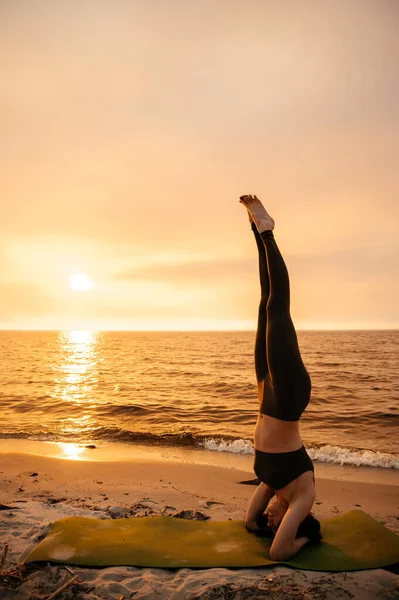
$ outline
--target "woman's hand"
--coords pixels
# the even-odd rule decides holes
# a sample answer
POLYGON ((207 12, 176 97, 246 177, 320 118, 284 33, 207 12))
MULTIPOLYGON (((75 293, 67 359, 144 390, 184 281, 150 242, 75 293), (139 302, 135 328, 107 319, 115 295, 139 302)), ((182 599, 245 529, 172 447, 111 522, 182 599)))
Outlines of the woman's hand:
POLYGON ((310 541, 308 537, 302 537, 296 538, 297 531, 300 524, 309 513, 313 505, 315 497, 314 489, 295 497, 291 501, 288 509, 279 526, 270 549, 270 559, 277 561, 284 561, 291 558, 305 545, 310 541))
POLYGON ((257 523, 259 519, 263 514, 270 500, 274 495, 274 490, 264 483, 261 482, 252 497, 248 506, 245 519, 245 525, 248 530, 254 532, 259 531, 260 529, 257 523))

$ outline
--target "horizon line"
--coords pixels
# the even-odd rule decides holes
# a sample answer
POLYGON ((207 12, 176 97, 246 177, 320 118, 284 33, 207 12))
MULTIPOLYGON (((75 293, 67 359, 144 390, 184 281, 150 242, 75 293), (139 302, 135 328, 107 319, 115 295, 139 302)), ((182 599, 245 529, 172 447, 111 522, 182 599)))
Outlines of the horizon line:
MULTIPOLYGON (((256 332, 256 328, 252 329, 101 329, 91 328, 62 328, 40 329, 30 328, 24 329, 0 328, 0 332, 48 332, 71 331, 113 332, 120 332, 131 333, 129 332, 146 333, 150 332, 159 333, 191 333, 212 332, 216 333, 231 332, 256 332)), ((399 331, 399 327, 394 327, 392 328, 316 328, 296 328, 296 331, 311 332, 324 332, 369 331, 399 331)))

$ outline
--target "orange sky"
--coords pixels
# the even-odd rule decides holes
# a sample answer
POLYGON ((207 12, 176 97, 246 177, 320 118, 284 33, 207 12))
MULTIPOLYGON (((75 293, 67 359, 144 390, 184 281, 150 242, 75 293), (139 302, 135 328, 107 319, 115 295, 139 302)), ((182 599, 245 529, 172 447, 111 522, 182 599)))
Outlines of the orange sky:
POLYGON ((291 272, 292 314, 297 328, 399 328, 399 189, 397 166, 399 151, 399 83, 397 61, 399 54, 399 4, 394 0, 309 1, 215 0, 64 0, 1 0, 0 5, 0 170, 0 328, 193 329, 254 329, 259 295, 256 248, 239 195, 247 192, 259 195, 276 222, 275 235, 291 272), (95 282, 94 288, 84 293, 70 290, 68 277, 83 271, 95 282))

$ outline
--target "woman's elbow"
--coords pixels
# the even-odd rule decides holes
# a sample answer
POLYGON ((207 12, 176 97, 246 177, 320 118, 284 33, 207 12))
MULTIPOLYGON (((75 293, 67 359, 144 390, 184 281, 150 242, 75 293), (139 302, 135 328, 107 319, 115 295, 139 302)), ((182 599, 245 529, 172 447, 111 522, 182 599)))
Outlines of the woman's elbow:
POLYGON ((294 540, 292 544, 287 543, 280 545, 276 545, 272 544, 270 551, 270 556, 271 560, 276 561, 286 561, 292 558, 309 542, 309 538, 305 537, 301 537, 294 540))
POLYGON ((283 549, 274 549, 273 546, 270 550, 270 559, 277 562, 285 561, 291 558, 291 553, 283 549))

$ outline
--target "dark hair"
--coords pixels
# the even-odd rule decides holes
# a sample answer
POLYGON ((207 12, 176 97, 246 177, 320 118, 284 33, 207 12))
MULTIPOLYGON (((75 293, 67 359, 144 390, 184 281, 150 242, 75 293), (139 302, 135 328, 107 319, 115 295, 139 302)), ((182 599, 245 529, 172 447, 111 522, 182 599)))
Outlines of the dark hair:
MULTIPOLYGON (((300 524, 297 531, 296 538, 301 537, 308 537, 311 542, 319 542, 322 538, 319 520, 310 512, 300 524)), ((256 521, 257 526, 259 527, 259 531, 254 533, 261 537, 274 538, 275 533, 268 525, 268 520, 267 515, 263 514, 256 521)))
POLYGON ((315 542, 320 541, 322 537, 320 529, 320 523, 318 519, 317 520, 311 512, 305 518, 300 524, 298 528, 296 537, 308 537, 311 542, 315 542))

